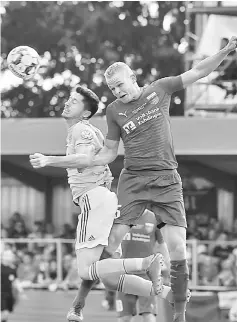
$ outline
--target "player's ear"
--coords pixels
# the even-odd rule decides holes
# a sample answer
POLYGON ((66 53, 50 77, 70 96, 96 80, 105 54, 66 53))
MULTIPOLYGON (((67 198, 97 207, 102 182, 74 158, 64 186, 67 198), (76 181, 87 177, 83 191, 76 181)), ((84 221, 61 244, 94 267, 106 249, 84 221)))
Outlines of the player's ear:
POLYGON ((135 74, 132 74, 131 77, 133 83, 137 82, 137 79, 135 74))
POLYGON ((86 109, 83 113, 83 118, 88 119, 90 117, 91 113, 91 111, 87 110, 86 109))

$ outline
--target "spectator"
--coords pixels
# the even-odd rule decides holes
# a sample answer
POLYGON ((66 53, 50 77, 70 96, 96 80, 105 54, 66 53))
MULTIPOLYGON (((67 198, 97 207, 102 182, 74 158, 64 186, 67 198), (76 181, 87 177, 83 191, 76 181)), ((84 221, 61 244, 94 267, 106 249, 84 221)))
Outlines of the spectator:
POLYGON ((13 227, 14 226, 16 222, 23 222, 25 224, 23 217, 19 212, 14 212, 12 216, 9 219, 9 228, 13 227))
POLYGON ((8 232, 5 226, 1 223, 1 238, 8 238, 8 232))
POLYGON ((16 221, 12 227, 9 231, 9 238, 25 238, 29 235, 28 234, 24 221, 16 221))
POLYGON ((31 286, 33 282, 34 282, 39 270, 39 268, 34 265, 33 264, 33 260, 34 256, 33 253, 29 252, 25 252, 23 256, 22 261, 19 265, 17 270, 17 274, 23 288, 31 286))
POLYGON ((237 286, 236 282, 235 265, 235 256, 232 254, 230 254, 227 259, 224 260, 220 262, 221 270, 217 277, 218 281, 218 285, 222 286, 231 287, 237 286))
POLYGON ((58 236, 60 237, 58 238, 67 239, 73 239, 75 238, 75 234, 71 226, 69 225, 71 224, 65 223, 63 226, 62 234, 58 236))
POLYGON ((212 252, 212 255, 220 258, 223 260, 227 259, 230 253, 233 251, 234 247, 225 242, 229 241, 228 240, 228 233, 226 232, 221 232, 216 241, 217 242, 212 252))
POLYGON ((33 228, 31 233, 29 233, 28 238, 44 238, 43 225, 42 221, 35 221, 33 225, 33 228))
MULTIPOLYGON (((35 221, 33 225, 33 229, 31 233, 28 234, 28 238, 35 239, 42 239, 45 237, 44 234, 43 224, 42 221, 35 221)), ((41 243, 29 243, 28 250, 35 253, 38 250, 43 250, 45 246, 45 243, 43 242, 41 243)))
POLYGON ((45 222, 44 231, 44 237, 49 239, 54 238, 54 228, 52 223, 47 222, 46 224, 45 222))

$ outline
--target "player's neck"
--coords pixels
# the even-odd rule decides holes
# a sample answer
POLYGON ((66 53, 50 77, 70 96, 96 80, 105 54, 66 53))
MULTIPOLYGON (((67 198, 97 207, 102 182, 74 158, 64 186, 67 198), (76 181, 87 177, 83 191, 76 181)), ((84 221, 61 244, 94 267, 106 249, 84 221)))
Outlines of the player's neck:
POLYGON ((131 101, 135 101, 138 100, 141 96, 143 91, 143 87, 139 87, 137 84, 137 87, 133 97, 133 100, 131 101))
POLYGON ((68 127, 69 128, 73 126, 79 122, 86 121, 88 120, 81 118, 77 118, 75 119, 65 119, 66 122, 68 127))

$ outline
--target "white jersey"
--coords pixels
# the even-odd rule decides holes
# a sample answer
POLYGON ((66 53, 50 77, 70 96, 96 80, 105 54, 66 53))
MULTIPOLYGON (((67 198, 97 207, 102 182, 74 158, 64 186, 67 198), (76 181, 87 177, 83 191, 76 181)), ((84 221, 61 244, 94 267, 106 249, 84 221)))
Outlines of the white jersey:
MULTIPOLYGON (((75 201, 85 193, 90 190, 98 186, 103 185, 106 187, 110 187, 113 178, 110 170, 107 164, 106 166, 96 166, 88 168, 81 169, 73 168, 67 168, 68 178, 68 182, 72 191, 73 200, 75 201)), ((88 120, 83 120, 72 126, 68 130, 66 155, 76 154, 76 146, 83 145, 90 145, 94 146, 95 154, 97 154, 102 148, 104 144, 104 137, 100 130, 90 124, 88 120)))

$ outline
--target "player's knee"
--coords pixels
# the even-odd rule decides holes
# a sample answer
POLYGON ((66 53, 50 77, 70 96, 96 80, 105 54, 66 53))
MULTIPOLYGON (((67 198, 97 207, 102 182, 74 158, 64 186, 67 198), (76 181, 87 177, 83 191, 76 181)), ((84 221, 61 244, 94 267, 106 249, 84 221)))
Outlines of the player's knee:
POLYGON ((108 277, 109 276, 105 277, 102 277, 101 280, 106 288, 109 290, 117 291, 118 280, 117 279, 113 277, 108 277))
POLYGON ((78 274, 80 278, 84 280, 88 280, 89 278, 89 266, 82 263, 78 265, 78 274))
POLYGON ((179 258, 182 259, 186 258, 186 246, 185 242, 184 242, 181 240, 179 240, 179 243, 173 245, 173 248, 169 251, 176 254, 175 255, 179 258))

